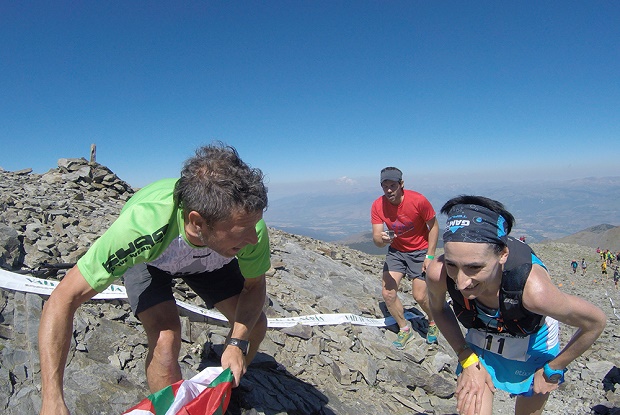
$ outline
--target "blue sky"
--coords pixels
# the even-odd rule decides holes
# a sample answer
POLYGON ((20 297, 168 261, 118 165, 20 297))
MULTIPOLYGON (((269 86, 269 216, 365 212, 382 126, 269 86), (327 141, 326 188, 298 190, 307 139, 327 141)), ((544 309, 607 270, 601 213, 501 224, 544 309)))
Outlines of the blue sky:
POLYGON ((183 161, 199 146, 218 139, 236 147, 245 161, 264 170, 271 188, 304 190, 303 181, 348 182, 367 177, 377 180, 380 169, 391 164, 405 170, 405 177, 431 182, 442 175, 462 180, 536 177, 540 178, 620 175, 620 1, 355 1, 144 1, 0 2, 0 166, 8 171, 32 167, 37 174, 55 168, 60 157, 89 157, 90 143, 97 143, 97 159, 135 187, 142 186, 161 177, 177 177, 183 161))

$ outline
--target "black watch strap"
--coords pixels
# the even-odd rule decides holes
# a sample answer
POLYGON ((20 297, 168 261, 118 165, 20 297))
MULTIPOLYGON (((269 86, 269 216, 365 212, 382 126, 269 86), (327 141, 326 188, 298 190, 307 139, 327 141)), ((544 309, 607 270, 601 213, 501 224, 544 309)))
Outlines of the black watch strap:
POLYGON ((239 348, 242 352, 244 356, 247 355, 248 350, 249 346, 249 341, 235 338, 231 338, 226 341, 227 346, 228 345, 235 346, 239 348))

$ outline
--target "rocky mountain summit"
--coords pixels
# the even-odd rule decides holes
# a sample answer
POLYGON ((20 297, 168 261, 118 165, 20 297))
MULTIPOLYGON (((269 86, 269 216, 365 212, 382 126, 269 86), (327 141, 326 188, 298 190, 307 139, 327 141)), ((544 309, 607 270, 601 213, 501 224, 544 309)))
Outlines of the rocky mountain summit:
MULTIPOLYGON (((402 352, 391 347, 396 328, 354 324, 298 325, 286 328, 270 328, 256 358, 242 381, 230 411, 247 415, 306 414, 455 414, 456 357, 441 335, 438 345, 425 345, 426 322, 412 298, 409 285, 404 284, 400 299, 413 315, 412 324, 419 334, 402 352)), ((60 159, 57 167, 44 174, 35 174, 29 169, 12 172, 0 170, 0 267, 16 272, 54 280, 62 278, 68 265, 74 263, 115 218, 134 190, 106 167, 82 159, 60 159)), ((350 313, 361 317, 382 318, 387 316, 381 297, 379 276, 383 259, 345 247, 287 233, 270 227, 272 259, 265 310, 269 318, 293 317, 319 314, 350 313)), ((72 414, 119 414, 141 400, 148 392, 143 369, 147 349, 144 331, 124 300, 91 300, 76 312, 72 343, 65 376, 65 397, 72 414)), ((570 366, 565 384, 549 398, 547 414, 620 414, 619 328, 615 305, 620 303, 620 295, 610 278, 601 278, 595 250, 578 245, 550 243, 532 246, 548 266, 556 284, 569 293, 579 295, 603 308, 608 317, 608 326, 594 346, 570 366), (571 273, 570 260, 584 257, 592 265, 585 276, 571 273)), ((0 288, 0 412, 9 415, 38 413, 41 403, 37 334, 41 309, 47 296, 0 288)), ((180 358, 184 378, 189 378, 204 367, 218 365, 227 328, 222 322, 182 310, 183 342, 180 358)), ((500 391, 495 395, 495 414, 512 414, 515 400, 500 391)), ((203 307, 202 302, 181 282, 174 292, 179 300, 203 307)), ((575 330, 561 325, 563 346, 575 330)))

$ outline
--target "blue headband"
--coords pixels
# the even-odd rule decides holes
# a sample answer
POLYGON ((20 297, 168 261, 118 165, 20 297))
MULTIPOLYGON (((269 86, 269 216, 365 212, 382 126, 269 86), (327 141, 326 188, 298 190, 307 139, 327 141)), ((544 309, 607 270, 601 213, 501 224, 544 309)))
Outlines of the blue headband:
POLYGON ((449 242, 457 242, 506 244, 507 240, 507 224, 504 218, 496 212, 482 206, 471 204, 459 204, 452 207, 449 212, 445 230, 443 236, 444 243, 449 242))

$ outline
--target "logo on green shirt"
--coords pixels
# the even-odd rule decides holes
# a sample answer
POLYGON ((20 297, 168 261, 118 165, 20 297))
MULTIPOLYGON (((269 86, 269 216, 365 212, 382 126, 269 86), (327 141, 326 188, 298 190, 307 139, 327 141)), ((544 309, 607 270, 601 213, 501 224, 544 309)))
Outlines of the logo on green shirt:
POLYGON ((144 235, 137 238, 132 242, 129 243, 127 249, 122 248, 118 250, 107 259, 102 265, 108 273, 113 274, 115 268, 122 265, 126 262, 128 257, 133 257, 147 250, 149 250, 162 241, 168 227, 168 223, 150 235, 144 235))

